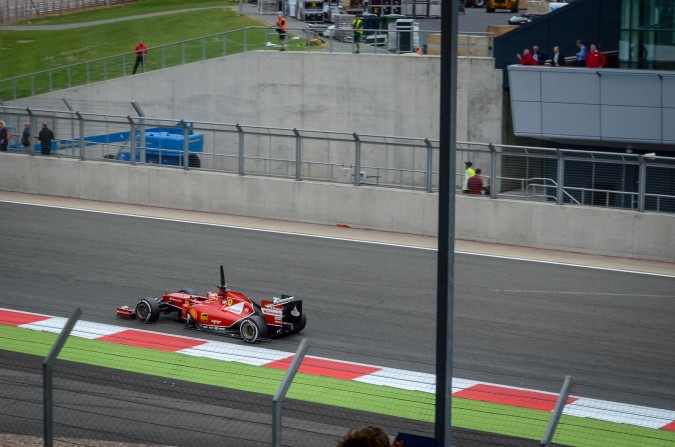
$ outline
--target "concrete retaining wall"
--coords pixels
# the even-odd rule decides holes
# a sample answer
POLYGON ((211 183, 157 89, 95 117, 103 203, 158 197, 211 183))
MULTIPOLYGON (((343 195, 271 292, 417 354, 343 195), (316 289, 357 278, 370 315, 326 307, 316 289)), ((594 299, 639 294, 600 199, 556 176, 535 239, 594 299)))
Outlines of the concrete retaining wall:
MULTIPOLYGON (((138 101, 147 116, 209 122, 236 123, 252 125, 433 138, 439 136, 440 58, 436 56, 398 55, 381 55, 377 56, 330 53, 265 52, 261 51, 240 54, 73 88, 31 98, 29 104, 38 109, 40 98, 98 101, 138 101)), ((499 143, 502 137, 502 73, 494 68, 494 59, 459 57, 458 61, 457 140, 499 143)))
MULTIPOLYGON (((257 177, 101 162, 1 153, 0 158, 0 189, 4 190, 112 202, 328 224, 343 223, 355 227, 428 235, 436 235, 438 212, 438 195, 428 193, 349 185, 257 177)), ((486 197, 470 197, 459 195, 457 199, 456 222, 456 237, 461 239, 616 256, 675 262, 675 216, 506 200, 493 200, 486 197)))

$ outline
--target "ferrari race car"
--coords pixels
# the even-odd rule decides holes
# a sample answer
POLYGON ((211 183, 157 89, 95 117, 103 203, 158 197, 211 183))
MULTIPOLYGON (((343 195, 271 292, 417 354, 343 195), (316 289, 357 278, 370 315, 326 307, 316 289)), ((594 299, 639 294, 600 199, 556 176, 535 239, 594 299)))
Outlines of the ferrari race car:
POLYGON ((186 289, 173 293, 168 293, 156 298, 144 298, 139 300, 133 309, 126 306, 118 307, 116 313, 118 317, 133 319, 148 323, 157 321, 161 314, 172 314, 189 327, 231 335, 239 335, 247 342, 251 343, 268 338, 297 333, 303 330, 306 324, 306 317, 302 309, 302 300, 297 300, 292 296, 284 295, 268 300, 261 300, 259 305, 243 293, 229 290, 225 282, 223 266, 220 265, 220 285, 217 293, 208 292, 206 296, 196 295, 192 289, 186 289))

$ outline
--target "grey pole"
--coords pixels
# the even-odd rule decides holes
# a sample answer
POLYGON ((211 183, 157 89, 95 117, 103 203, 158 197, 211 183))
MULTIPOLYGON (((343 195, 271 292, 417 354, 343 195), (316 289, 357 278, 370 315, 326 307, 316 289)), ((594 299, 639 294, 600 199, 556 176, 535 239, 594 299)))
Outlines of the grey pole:
POLYGON ((245 175, 244 150, 244 131, 241 125, 237 123, 236 126, 238 132, 239 138, 238 159, 239 157, 238 164, 238 171, 239 175, 245 175))
POLYGON ((186 171, 189 167, 189 130, 188 123, 184 120, 180 120, 183 127, 183 135, 184 139, 183 144, 183 166, 186 171))
POLYGON ((302 153, 302 145, 301 136, 297 128, 294 128, 293 131, 296 141, 296 150, 295 171, 296 169, 295 176, 296 181, 302 180, 302 175, 301 171, 302 167, 301 161, 302 153))
POLYGON ((136 162, 136 155, 137 147, 135 135, 136 131, 136 126, 134 121, 131 116, 126 116, 130 124, 130 134, 129 138, 130 150, 130 164, 135 166, 136 162))
POLYGON ((141 107, 135 100, 130 103, 137 113, 139 117, 139 124, 137 128, 139 135, 139 143, 140 147, 139 150, 140 154, 139 159, 140 163, 145 164, 146 162, 146 142, 145 127, 145 123, 144 119, 145 115, 141 107))
POLYGON ((444 1, 442 5, 441 46, 439 169, 439 210, 437 276, 437 314, 435 436, 441 447, 451 447, 451 429, 452 425, 451 404, 452 380, 454 300, 454 253, 455 231, 455 186, 454 176, 456 161, 456 120, 457 98, 457 33, 458 21, 457 6, 454 1, 444 1))
POLYGON ((564 382, 559 395, 552 415, 547 427, 543 438, 541 442, 541 447, 548 447, 552 439, 560 419, 565 404, 569 396, 573 376, 567 375, 564 382))
POLYGON ((308 349, 308 340, 303 338, 301 341, 297 351, 273 399, 273 439, 272 443, 273 447, 282 447, 281 419, 282 403, 297 371, 308 349))
POLYGON ((77 308, 64 327, 48 355, 43 362, 43 425, 44 447, 52 447, 53 443, 53 401, 52 370, 53 364, 66 341, 69 335, 82 313, 81 309, 77 308))
POLYGON ((361 181, 360 177, 361 161, 361 142, 360 138, 356 132, 354 132, 353 135, 355 142, 354 178, 354 185, 359 186, 361 181))

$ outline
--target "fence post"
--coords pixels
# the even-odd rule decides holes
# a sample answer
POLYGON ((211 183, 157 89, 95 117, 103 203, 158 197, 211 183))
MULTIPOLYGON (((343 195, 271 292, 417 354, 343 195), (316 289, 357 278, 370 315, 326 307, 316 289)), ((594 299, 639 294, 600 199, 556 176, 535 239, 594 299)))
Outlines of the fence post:
POLYGON ((74 313, 69 319, 57 339, 50 352, 43 362, 43 427, 44 447, 52 447, 53 443, 53 401, 52 370, 53 364, 66 341, 69 335, 82 313, 81 309, 77 308, 74 313))
POLYGON ((130 124, 130 135, 129 139, 130 147, 130 164, 135 166, 136 162, 136 140, 135 136, 136 130, 135 122, 131 116, 126 116, 130 124))
POLYGON ((79 156, 80 160, 85 160, 85 148, 84 125, 84 119, 80 112, 76 111, 75 113, 78 119, 79 127, 79 156))
POLYGON ((296 139, 296 150, 295 173, 295 180, 302 180, 301 167, 302 166, 301 162, 302 152, 301 147, 302 149, 302 143, 301 136, 297 128, 292 129, 296 139))
POLYGON ((186 171, 189 167, 189 125, 186 121, 182 119, 181 124, 183 128, 183 138, 184 136, 183 145, 183 166, 186 171))
POLYGON ((132 101, 131 104, 136 111, 139 117, 139 126, 138 130, 139 134, 139 141, 140 149, 139 147, 140 157, 140 162, 144 164, 146 163, 146 144, 145 123, 144 119, 145 115, 140 106, 136 101, 132 101))
POLYGON ((426 172, 427 170, 426 187, 426 192, 432 192, 433 188, 433 148, 431 143, 427 137, 424 141, 425 142, 427 149, 426 172))
POLYGON ((238 172, 241 176, 245 174, 244 153, 244 132, 242 127, 237 122, 236 127, 239 133, 239 161, 238 172))
POLYGON ((498 179, 497 156, 497 150, 491 142, 488 146, 491 152, 491 160, 490 179, 490 183, 489 194, 491 198, 496 199, 500 187, 500 183, 498 179))
POLYGON ((354 182, 354 186, 360 186, 361 156, 361 142, 360 138, 356 132, 354 132, 353 135, 355 142, 355 147, 354 182))
POLYGON ((550 420, 547 427, 543 438, 541 441, 541 447, 549 447, 551 441, 553 437, 562 413, 564 406, 568 399, 572 382, 572 376, 567 375, 563 384, 550 420))
POLYGON ((308 349, 308 341, 305 337, 301 341, 297 351, 273 399, 273 418, 272 447, 282 447, 282 442, 281 419, 282 403, 296 373, 308 349))
POLYGON ((556 150, 557 160, 557 188, 556 195, 557 203, 561 205, 564 203, 564 193, 563 195, 564 190, 563 186, 564 182, 564 162, 562 150, 558 149, 556 150))
POLYGON ((639 167, 638 192, 638 212, 645 212, 645 202, 646 180, 646 157, 642 155, 638 155, 639 167))

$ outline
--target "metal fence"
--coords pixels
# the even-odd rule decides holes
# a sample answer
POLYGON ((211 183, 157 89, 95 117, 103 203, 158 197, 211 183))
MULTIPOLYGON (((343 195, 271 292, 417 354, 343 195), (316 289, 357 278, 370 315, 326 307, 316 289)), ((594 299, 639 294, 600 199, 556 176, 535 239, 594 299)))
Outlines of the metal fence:
MULTIPOLYGON (((52 436, 56 446, 178 445, 187 447, 208 445, 273 446, 273 395, 282 383, 285 370, 294 354, 277 351, 273 343, 254 347, 235 340, 213 341, 177 337, 136 330, 91 322, 92 315, 84 314, 56 358, 54 349, 56 337, 66 324, 66 319, 4 310, 0 315, 0 360, 0 396, 6 407, 0 411, 0 441, 5 445, 37 445, 43 433, 52 436)), ((595 447, 667 447, 675 441, 675 433, 669 428, 675 418, 675 411, 640 405, 640 400, 654 402, 653 396, 640 395, 608 386, 599 387, 572 380, 569 399, 558 399, 563 379, 557 380, 531 376, 541 391, 453 378, 453 446, 528 447, 547 439, 558 445, 579 445, 595 447), (551 411, 565 404, 556 430, 550 431, 551 411)), ((401 431, 433 437, 435 379, 433 374, 391 369, 381 370, 378 382, 354 381, 349 378, 380 367, 331 361, 309 356, 303 360, 304 370, 294 379, 287 401, 283 402, 284 418, 277 436, 283 435, 283 446, 308 447, 335 445, 351 428, 369 425, 381 426, 391 436, 401 431)), ((486 371, 461 369, 456 372, 463 377, 480 377, 486 371)), ((672 408, 674 402, 666 396, 656 396, 661 408, 672 408)), ((499 372, 502 382, 517 384, 523 379, 499 372)), ((373 353, 373 366, 383 360, 373 353)))
POLYGON ((79 10, 92 9, 103 7, 110 7, 111 5, 135 2, 137 0, 4 0, 0 0, 0 24, 11 24, 19 21, 42 17, 48 15, 58 15, 75 12, 79 10))
MULTIPOLYGON (((433 192, 437 191, 439 180, 438 162, 439 140, 430 138, 376 135, 320 130, 266 127, 227 123, 205 122, 146 117, 138 104, 127 104, 130 114, 103 114, 77 108, 65 100, 61 109, 42 109, 14 106, 0 106, 2 116, 15 135, 8 149, 15 152, 41 151, 39 142, 33 138, 33 147, 23 148, 19 137, 26 122, 37 135, 40 123, 46 122, 57 137, 52 153, 64 157, 132 164, 158 164, 171 168, 194 169, 253 175, 353 184, 358 187, 365 186, 395 188, 433 192)), ((675 212, 675 158, 643 154, 539 148, 458 141, 458 171, 456 175, 456 188, 462 190, 465 175, 463 161, 472 161, 474 168, 481 168, 485 195, 492 197, 577 205, 607 207, 640 211, 675 212)), ((90 109, 104 109, 106 106, 89 104, 90 109)))
MULTIPOLYGON (((250 27, 241 29, 220 33, 149 48, 143 71, 153 71, 250 51, 276 51, 280 49, 276 32, 269 27, 250 27)), ((136 57, 134 51, 0 80, 0 100, 9 101, 78 86, 132 75, 136 57)), ((355 51, 351 29, 329 29, 324 26, 309 25, 303 28, 289 28, 290 49, 296 51, 340 53, 355 51)), ((376 55, 410 53, 423 44, 431 33, 422 31, 366 29, 361 52, 376 55)), ((488 33, 469 33, 460 35, 460 54, 471 54, 488 55, 488 33)))

